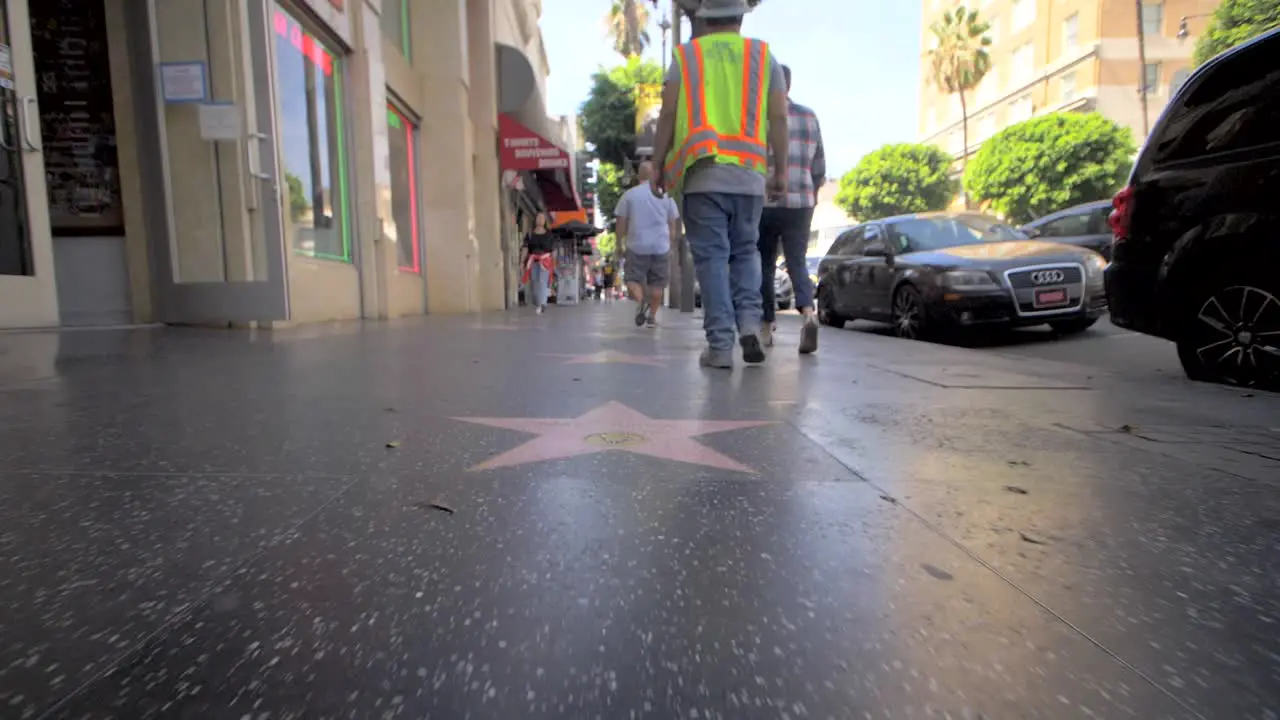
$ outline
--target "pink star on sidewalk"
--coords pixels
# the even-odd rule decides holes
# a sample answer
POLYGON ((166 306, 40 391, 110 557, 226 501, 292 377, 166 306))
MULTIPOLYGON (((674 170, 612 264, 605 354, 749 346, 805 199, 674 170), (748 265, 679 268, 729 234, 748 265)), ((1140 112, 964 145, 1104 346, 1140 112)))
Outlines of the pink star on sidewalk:
POLYGON ((632 355, 627 353, 609 350, 604 350, 590 354, 559 354, 547 353, 546 356, 563 358, 566 364, 602 364, 611 363, 645 365, 664 367, 666 364, 661 357, 632 355))
POLYGON ((730 430, 775 424, 771 421, 725 421, 656 419, 648 417, 616 401, 612 401, 576 418, 567 419, 459 417, 455 420, 534 434, 539 436, 473 467, 472 471, 486 470, 548 460, 567 458, 608 451, 623 451, 716 468, 754 474, 754 470, 694 440, 696 436, 730 430))

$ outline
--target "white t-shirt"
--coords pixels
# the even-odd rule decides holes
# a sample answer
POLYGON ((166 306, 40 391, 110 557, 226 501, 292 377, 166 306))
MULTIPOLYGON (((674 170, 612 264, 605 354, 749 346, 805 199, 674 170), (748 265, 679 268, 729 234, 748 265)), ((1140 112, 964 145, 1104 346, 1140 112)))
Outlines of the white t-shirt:
POLYGON ((627 236, 625 240, 627 251, 644 255, 668 253, 670 249, 670 223, 679 218, 679 212, 673 199, 668 195, 658 197, 654 195, 648 183, 642 183, 623 194, 615 210, 615 217, 628 219, 627 236))

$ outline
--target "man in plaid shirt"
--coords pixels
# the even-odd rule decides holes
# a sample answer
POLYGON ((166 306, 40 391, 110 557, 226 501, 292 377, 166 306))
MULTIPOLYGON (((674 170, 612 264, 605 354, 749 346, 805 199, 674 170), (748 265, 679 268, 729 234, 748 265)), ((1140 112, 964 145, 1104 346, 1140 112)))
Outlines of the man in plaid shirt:
MULTIPOLYGON (((816 351, 818 342, 818 324, 814 306, 814 289, 808 274, 805 258, 818 191, 825 182, 826 170, 825 156, 818 119, 812 110, 789 99, 789 155, 787 189, 784 195, 769 199, 761 218, 759 245, 762 262, 763 327, 760 338, 766 346, 771 346, 777 307, 774 290, 774 277, 780 244, 795 291, 795 305, 805 316, 798 352, 808 354, 816 351)), ((783 70, 789 94, 791 87, 791 69, 784 65, 783 70)))

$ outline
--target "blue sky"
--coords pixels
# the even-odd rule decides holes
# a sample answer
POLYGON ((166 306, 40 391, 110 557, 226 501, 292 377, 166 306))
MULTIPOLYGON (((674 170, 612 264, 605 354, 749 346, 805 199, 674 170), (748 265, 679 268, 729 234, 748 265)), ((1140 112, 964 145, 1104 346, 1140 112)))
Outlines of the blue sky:
MULTIPOLYGON (((776 55, 794 71, 793 99, 814 109, 822 122, 830 176, 838 177, 853 166, 862 155, 885 143, 916 141, 918 119, 920 0, 766 0, 747 19, 743 33, 769 41, 776 55)), ((605 20, 610 0, 545 0, 541 24, 550 64, 547 105, 550 114, 575 113, 589 89, 591 73, 601 65, 610 66, 621 62, 605 35, 605 20)), ((659 58, 661 33, 655 25, 662 12, 653 12, 651 34, 653 46, 647 55, 659 58)), ((669 7, 669 0, 660 0, 663 7, 669 7)))

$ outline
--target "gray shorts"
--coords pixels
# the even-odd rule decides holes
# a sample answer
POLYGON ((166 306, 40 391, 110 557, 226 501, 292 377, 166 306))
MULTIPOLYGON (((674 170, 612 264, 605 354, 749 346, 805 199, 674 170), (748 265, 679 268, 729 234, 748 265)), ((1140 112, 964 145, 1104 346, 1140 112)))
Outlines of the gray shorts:
POLYGON ((627 251, 625 261, 625 275, 627 283, 638 283, 646 287, 664 287, 668 284, 669 266, 669 253, 653 254, 639 254, 627 251))

